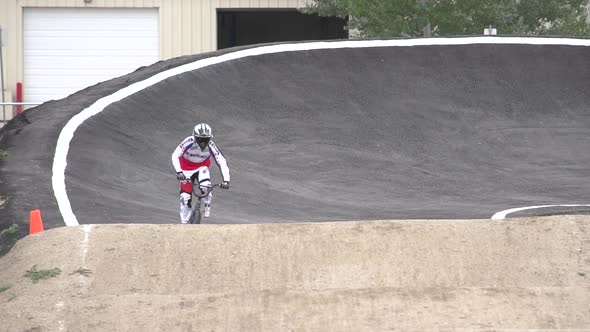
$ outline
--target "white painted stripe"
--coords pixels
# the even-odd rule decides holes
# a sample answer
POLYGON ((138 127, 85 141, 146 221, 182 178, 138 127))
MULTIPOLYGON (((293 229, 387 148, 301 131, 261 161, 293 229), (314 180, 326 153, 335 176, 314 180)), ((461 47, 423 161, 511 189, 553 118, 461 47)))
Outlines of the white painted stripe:
POLYGON ((65 180, 65 171, 67 164, 67 156, 69 149, 69 145, 77 128, 88 118, 101 112, 109 105, 168 78, 190 71, 233 60, 257 55, 297 51, 350 48, 391 47, 401 47, 439 45, 501 44, 542 45, 590 46, 590 39, 548 38, 498 37, 467 37, 463 38, 431 38, 388 40, 343 41, 331 42, 317 42, 290 44, 284 44, 264 46, 238 51, 214 57, 203 59, 161 72, 143 81, 137 82, 110 95, 102 98, 73 117, 62 130, 58 139, 54 160, 52 182, 55 197, 66 226, 75 226, 80 224, 73 212, 67 194, 65 180))
POLYGON ((537 209, 553 207, 590 207, 590 205, 584 204, 563 204, 561 205, 542 205, 536 206, 522 207, 509 209, 495 213, 492 217, 491 219, 494 220, 500 220, 505 219, 507 215, 513 213, 526 210, 537 209))

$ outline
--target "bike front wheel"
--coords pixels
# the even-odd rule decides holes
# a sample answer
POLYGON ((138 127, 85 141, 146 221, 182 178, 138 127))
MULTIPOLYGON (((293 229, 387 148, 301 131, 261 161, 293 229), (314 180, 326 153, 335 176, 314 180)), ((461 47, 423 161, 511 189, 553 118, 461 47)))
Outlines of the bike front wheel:
POLYGON ((200 204, 195 204, 199 206, 194 206, 191 212, 191 216, 189 220, 189 223, 192 224, 199 224, 201 223, 202 213, 200 206, 200 204))

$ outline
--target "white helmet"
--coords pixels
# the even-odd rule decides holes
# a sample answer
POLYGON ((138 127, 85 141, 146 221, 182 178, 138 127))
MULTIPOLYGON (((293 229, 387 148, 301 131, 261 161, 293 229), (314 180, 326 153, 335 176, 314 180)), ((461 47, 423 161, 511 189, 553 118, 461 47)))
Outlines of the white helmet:
POLYGON ((213 136, 211 127, 207 124, 205 123, 201 123, 197 125, 196 125, 193 130, 194 142, 203 150, 208 146, 209 142, 213 136))
POLYGON ((193 134, 193 136, 198 137, 206 137, 210 138, 213 137, 211 128, 208 124, 204 123, 200 123, 194 127, 193 134))

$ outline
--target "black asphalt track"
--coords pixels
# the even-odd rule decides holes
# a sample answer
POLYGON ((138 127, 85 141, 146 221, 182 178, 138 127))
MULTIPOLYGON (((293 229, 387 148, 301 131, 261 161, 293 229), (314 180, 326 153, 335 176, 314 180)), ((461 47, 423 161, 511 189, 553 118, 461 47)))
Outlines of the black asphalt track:
MULTIPOLYGON (((469 218, 489 218, 498 211, 518 207, 549 204, 589 204, 590 195, 590 47, 511 45, 464 45, 319 50, 273 54, 240 59, 175 76, 117 102, 82 124, 72 139, 66 172, 66 183, 72 208, 80 223, 178 223, 178 185, 169 157, 175 147, 201 121, 213 126, 214 140, 228 158, 232 176, 232 189, 214 192, 212 223, 245 223, 376 219, 469 218)), ((21 116, 2 130, 2 147, 10 154, 2 163, 2 196, 10 197, 2 213, 20 223, 32 208, 41 208, 50 227, 63 226, 51 187, 51 165, 58 133, 69 118, 101 96, 160 71, 198 58, 187 57, 157 64, 125 77, 95 86, 66 99, 39 106, 21 116)), ((214 179, 219 179, 219 172, 214 168, 214 179)), ((575 213, 584 213, 585 208, 577 208, 575 213)))

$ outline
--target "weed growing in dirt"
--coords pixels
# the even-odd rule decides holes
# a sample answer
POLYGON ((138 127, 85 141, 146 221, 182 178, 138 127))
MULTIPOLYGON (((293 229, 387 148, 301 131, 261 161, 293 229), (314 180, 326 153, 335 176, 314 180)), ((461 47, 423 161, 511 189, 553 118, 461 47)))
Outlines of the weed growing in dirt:
POLYGON ((1 293, 11 288, 11 286, 3 286, 5 287, 0 287, 0 293, 1 293))
POLYGON ((93 273, 92 272, 90 269, 88 269, 80 267, 80 268, 76 270, 69 274, 72 275, 77 273, 84 276, 88 276, 93 273))
POLYGON ((27 270, 24 276, 29 278, 31 279, 33 283, 37 283, 39 280, 46 279, 53 277, 55 277, 61 274, 61 269, 58 268, 42 270, 37 270, 37 265, 35 265, 29 270, 27 270))
POLYGON ((0 149, 0 160, 5 159, 9 155, 7 151, 0 149))
POLYGON ((8 302, 12 301, 13 300, 17 297, 15 294, 11 294, 7 301, 8 302))

